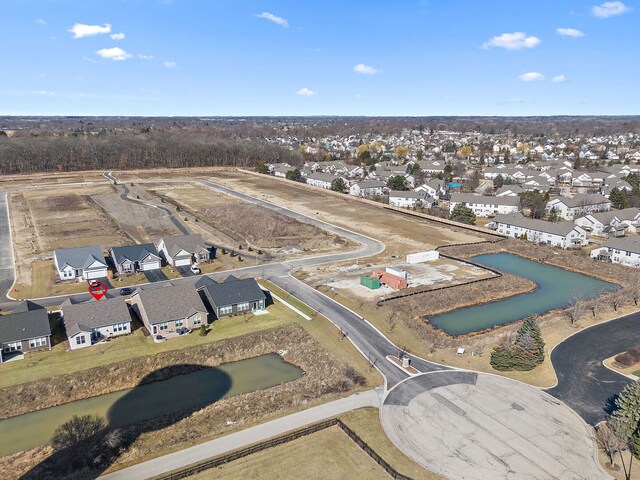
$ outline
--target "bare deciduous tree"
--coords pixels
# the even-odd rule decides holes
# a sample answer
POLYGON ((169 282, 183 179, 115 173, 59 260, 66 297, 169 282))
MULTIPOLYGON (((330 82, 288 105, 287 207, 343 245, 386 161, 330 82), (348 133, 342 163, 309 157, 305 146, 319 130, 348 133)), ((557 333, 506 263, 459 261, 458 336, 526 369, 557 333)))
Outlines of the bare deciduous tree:
POLYGON ((575 293, 572 297, 567 310, 567 314, 569 318, 570 322, 573 327, 576 323, 583 314, 585 310, 586 305, 580 293, 575 293))
POLYGON ((612 468, 615 468, 615 456, 624 446, 623 442, 618 438, 612 430, 607 422, 604 422, 596 427, 596 441, 600 449, 606 454, 609 459, 609 462, 612 468))

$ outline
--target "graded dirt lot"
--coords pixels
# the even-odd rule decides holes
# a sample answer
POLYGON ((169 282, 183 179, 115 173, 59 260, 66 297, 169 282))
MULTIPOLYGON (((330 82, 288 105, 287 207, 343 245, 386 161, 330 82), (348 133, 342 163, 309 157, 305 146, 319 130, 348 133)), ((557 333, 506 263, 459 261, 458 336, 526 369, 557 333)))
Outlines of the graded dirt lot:
POLYGON ((100 194, 92 196, 93 200, 109 214, 118 224, 120 228, 139 243, 152 243, 157 244, 160 239, 164 236, 177 235, 181 233, 162 210, 130 201, 122 199, 119 193, 112 193, 108 194, 100 194))
POLYGON ((382 241, 386 244, 386 253, 403 257, 408 254, 432 249, 439 245, 475 242, 484 240, 483 235, 473 233, 460 229, 441 226, 436 223, 384 210, 378 207, 358 202, 346 195, 342 196, 334 195, 319 188, 313 188, 291 182, 286 182, 267 176, 259 176, 237 171, 219 171, 209 178, 211 180, 250 195, 258 196, 266 200, 290 209, 369 236, 382 241))
POLYGON ((157 194, 167 202, 178 206, 184 211, 195 215, 199 221, 208 225, 218 232, 222 245, 244 244, 256 249, 264 250, 274 255, 292 255, 304 253, 314 253, 332 251, 338 249, 356 247, 351 243, 340 237, 328 233, 316 227, 255 205, 244 202, 200 185, 190 184, 177 184, 171 185, 155 184, 148 187, 150 191, 157 194))
POLYGON ((355 478, 367 480, 377 480, 391 477, 342 431, 339 427, 335 426, 249 456, 188 478, 192 480, 202 480, 212 478, 223 480, 238 480, 250 478, 257 480, 315 478, 331 480, 341 480, 347 478, 355 478))
POLYGON ((132 239, 92 200, 91 196, 97 194, 109 194, 113 187, 106 185, 25 191, 11 194, 9 207, 13 233, 14 250, 16 259, 16 296, 22 298, 47 295, 77 290, 78 284, 60 284, 57 291, 52 283, 54 276, 52 257, 55 249, 99 244, 105 249, 112 246, 134 243, 132 239), (37 272, 37 278, 32 277, 37 272))

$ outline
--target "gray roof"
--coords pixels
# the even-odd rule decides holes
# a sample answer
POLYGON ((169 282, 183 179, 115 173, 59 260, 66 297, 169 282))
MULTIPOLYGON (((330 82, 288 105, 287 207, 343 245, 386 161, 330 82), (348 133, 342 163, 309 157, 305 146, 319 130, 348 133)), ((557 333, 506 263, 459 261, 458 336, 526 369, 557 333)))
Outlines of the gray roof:
POLYGON ((237 279, 236 277, 230 276, 221 283, 210 283, 203 286, 202 289, 214 307, 220 307, 241 303, 262 300, 267 298, 264 293, 254 278, 244 279, 237 279))
POLYGON ((204 313, 208 312, 195 288, 194 284, 181 284, 179 285, 171 285, 160 288, 139 290, 130 296, 135 303, 138 299, 142 305, 148 321, 152 324, 161 323, 189 317, 199 312, 204 313))
POLYGON ((116 297, 108 299, 94 300, 80 303, 65 305, 61 307, 65 326, 67 331, 67 336, 70 337, 82 331, 90 331, 93 329, 108 326, 119 323, 127 323, 131 321, 128 307, 123 297, 116 297))
POLYGON ((611 201, 605 197, 601 195, 597 194, 579 194, 572 198, 564 197, 557 197, 551 200, 558 200, 565 205, 570 208, 581 207, 583 206, 594 205, 605 203, 611 203, 611 201))
POLYGON ((621 238, 611 238, 607 240, 604 244, 605 247, 626 251, 632 252, 633 253, 640 254, 640 238, 634 237, 623 237, 621 238))
POLYGON ((500 197, 459 193, 453 193, 451 196, 451 202, 460 203, 472 203, 494 205, 519 206, 520 202, 520 198, 516 196, 506 196, 500 197))
POLYGON ((3 343, 19 341, 42 337, 51 335, 50 326, 46 309, 40 308, 41 309, 29 310, 0 316, 0 344, 3 343))
POLYGON ((521 186, 517 185, 504 185, 496 191, 496 195, 498 195, 509 191, 514 193, 516 194, 524 192, 524 190, 521 186))
POLYGON ((386 183, 382 181, 378 180, 363 180, 365 181, 356 182, 355 185, 362 189, 372 188, 376 188, 385 187, 386 183))
POLYGON ((82 269, 86 268, 96 261, 100 262, 106 266, 106 264, 102 250, 101 245, 90 246, 62 249, 55 250, 54 254, 57 259, 57 262, 60 269, 63 269, 66 264, 73 268, 82 269))
POLYGON ((208 247, 203 240, 200 235, 194 234, 189 235, 179 235, 164 237, 161 240, 163 241, 170 256, 173 257, 182 250, 193 253, 203 250, 203 249, 208 250, 208 247))
POLYGON ((400 198, 405 198, 424 199, 428 198, 427 192, 421 191, 397 191, 391 190, 389 193, 389 197, 400 198))
POLYGON ((326 182, 330 182, 329 183, 338 178, 342 178, 340 176, 336 176, 331 174, 318 172, 315 172, 308 175, 307 178, 308 179, 326 182))
POLYGON ((139 262, 145 259, 149 254, 159 257, 156 247, 151 243, 146 244, 113 247, 109 250, 117 265, 121 264, 127 260, 134 262, 139 262))
POLYGON ((511 213, 509 214, 501 214, 494 217, 493 222, 518 226, 533 230, 556 235, 565 236, 569 234, 573 229, 578 228, 572 221, 563 221, 554 223, 542 220, 527 218, 520 213, 511 213))

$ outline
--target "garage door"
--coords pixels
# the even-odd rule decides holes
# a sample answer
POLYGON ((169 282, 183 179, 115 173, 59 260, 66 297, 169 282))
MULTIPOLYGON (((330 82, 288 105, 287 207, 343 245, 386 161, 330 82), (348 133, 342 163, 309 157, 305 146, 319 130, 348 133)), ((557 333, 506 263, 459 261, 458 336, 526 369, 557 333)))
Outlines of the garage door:
POLYGON ((96 271, 88 272, 84 271, 84 277, 88 280, 103 278, 107 276, 107 274, 106 270, 98 270, 96 271))
POLYGON ((190 258, 187 258, 183 259, 176 259, 175 264, 175 266, 190 266, 191 264, 191 260, 190 258))
POLYGON ((159 269, 161 266, 159 261, 155 262, 149 262, 151 263, 142 264, 142 270, 145 271, 159 269))

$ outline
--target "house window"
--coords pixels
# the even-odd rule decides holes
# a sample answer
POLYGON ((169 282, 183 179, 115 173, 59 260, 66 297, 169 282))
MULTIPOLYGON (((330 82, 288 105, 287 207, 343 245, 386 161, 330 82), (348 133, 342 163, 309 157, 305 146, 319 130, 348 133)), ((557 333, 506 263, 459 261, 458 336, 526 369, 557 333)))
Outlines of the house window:
POLYGON ((127 324, 125 323, 121 323, 113 325, 113 331, 116 332, 123 331, 127 330, 127 324))
POLYGON ((626 252, 626 256, 631 256, 631 252, 626 252))
POLYGON ((193 317, 193 323, 194 325, 198 325, 201 324, 201 316, 202 315, 198 314, 193 317))
POLYGON ((77 336, 76 339, 76 343, 77 345, 81 345, 86 343, 86 339, 84 335, 80 336, 77 336))
POLYGON ((168 322, 163 322, 158 325, 158 327, 160 331, 169 329, 168 328, 168 322))
POLYGON ((183 325, 183 320, 181 319, 175 321, 175 326, 178 327, 182 327, 183 325))
POLYGON ((246 302, 237 305, 237 310, 240 311, 248 310, 249 308, 249 304, 250 303, 246 302))
POLYGON ((45 337, 42 337, 38 338, 30 339, 29 342, 30 348, 34 348, 46 346, 47 344, 47 338, 45 337))
POLYGON ((22 343, 20 342, 13 342, 5 344, 3 350, 6 352, 22 351, 22 343))
POLYGON ((231 306, 226 306, 224 307, 220 307, 219 309, 220 315, 223 315, 232 313, 233 309, 233 307, 231 306))

